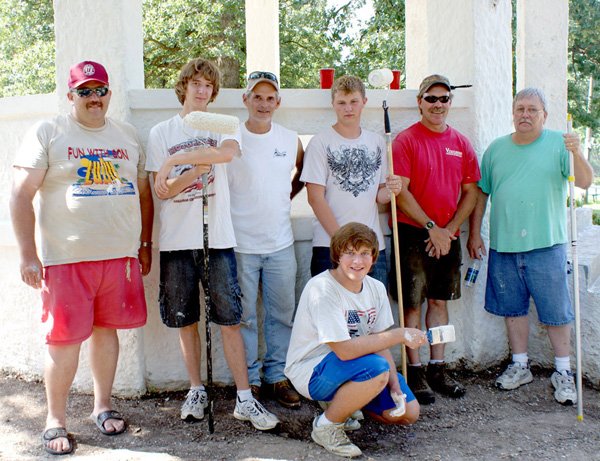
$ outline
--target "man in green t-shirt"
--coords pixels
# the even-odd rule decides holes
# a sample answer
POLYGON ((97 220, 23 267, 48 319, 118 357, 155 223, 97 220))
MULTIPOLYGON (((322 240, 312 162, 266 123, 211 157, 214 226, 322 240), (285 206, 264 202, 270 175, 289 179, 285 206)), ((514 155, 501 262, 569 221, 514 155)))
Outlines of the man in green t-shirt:
POLYGON ((585 189, 592 183, 593 170, 581 153, 579 135, 543 129, 547 116, 545 97, 540 89, 527 88, 517 93, 513 102, 513 120, 515 131, 492 142, 483 156, 477 205, 470 218, 470 234, 467 247, 472 258, 486 253, 480 230, 488 198, 491 202, 490 219, 490 249, 485 300, 485 310, 505 318, 513 361, 495 383, 499 389, 512 390, 533 380, 528 361, 529 306, 530 296, 534 300, 540 322, 547 325, 549 338, 555 354, 555 371, 551 377, 555 399, 562 404, 575 404, 577 399, 573 376, 570 368, 570 345, 571 323, 574 317, 567 280, 566 190, 569 173, 569 150, 574 158, 575 185, 585 189))

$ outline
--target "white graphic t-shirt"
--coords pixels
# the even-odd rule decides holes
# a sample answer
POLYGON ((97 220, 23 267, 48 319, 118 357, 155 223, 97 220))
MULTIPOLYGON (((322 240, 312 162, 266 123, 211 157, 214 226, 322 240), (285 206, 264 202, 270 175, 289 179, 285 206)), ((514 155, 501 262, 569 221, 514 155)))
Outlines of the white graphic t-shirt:
MULTIPOLYGON (((358 222, 367 225, 375 231, 379 240, 380 250, 385 248, 376 199, 380 184, 384 183, 387 175, 386 148, 384 138, 373 132, 363 129, 360 136, 355 139, 344 138, 330 127, 313 137, 307 146, 301 178, 303 182, 325 186, 325 198, 340 226, 352 222, 358 222)), ((313 246, 329 247, 330 237, 318 220, 314 219, 313 246)))
POLYGON ((40 190, 39 225, 41 232, 41 255, 44 266, 89 261, 95 261, 137 256, 141 229, 141 217, 137 179, 148 177, 144 169, 145 157, 134 126, 107 118, 104 126, 100 128, 89 128, 80 124, 69 114, 59 116, 50 121, 37 122, 27 133, 16 155, 14 166, 47 170, 40 190))
MULTIPOLYGON (((203 185, 201 176, 189 186, 174 197, 164 200, 158 200, 161 224, 159 239, 160 251, 190 250, 203 248, 202 203, 203 185)), ((224 140, 232 139, 241 146, 239 130, 235 135, 225 135, 204 131, 195 130, 185 125, 181 116, 178 114, 173 117, 156 125, 151 129, 148 140, 146 170, 152 172, 157 172, 168 157, 206 146, 219 147, 224 140)), ((231 248, 236 246, 230 211, 230 198, 228 185, 226 164, 214 164, 208 175, 208 203, 209 247, 218 249, 231 248)), ((193 166, 190 165, 178 165, 172 169, 169 177, 175 177, 182 174, 193 166)))
POLYGON ((342 286, 327 270, 309 280, 302 293, 296 314, 290 340, 284 372, 299 393, 310 399, 308 385, 314 369, 332 349, 326 343, 344 341, 357 337, 382 332, 394 324, 386 289, 382 283, 368 276, 363 281, 361 293, 353 293, 342 286))

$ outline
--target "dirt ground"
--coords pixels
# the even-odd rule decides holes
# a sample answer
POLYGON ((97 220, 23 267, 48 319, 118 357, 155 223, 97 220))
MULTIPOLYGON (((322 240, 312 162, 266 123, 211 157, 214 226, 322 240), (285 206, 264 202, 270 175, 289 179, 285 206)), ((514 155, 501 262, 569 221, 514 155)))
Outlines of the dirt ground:
MULTIPOLYGON (((72 394, 69 403, 69 430, 78 441, 74 456, 57 458, 46 454, 41 447, 40 436, 46 411, 43 384, 5 373, 0 375, 0 460, 75 459, 134 461, 141 460, 340 460, 310 441, 310 423, 317 409, 311 402, 304 402, 300 410, 285 410, 272 401, 266 400, 264 404, 283 420, 279 432, 259 433, 249 425, 233 419, 234 393, 233 388, 215 389, 215 432, 209 435, 207 422, 187 423, 179 420, 179 409, 185 396, 184 392, 145 396, 139 399, 117 399, 114 407, 124 414, 129 424, 129 431, 117 437, 103 436, 88 417, 92 403, 90 395, 72 394)), ((420 420, 410 428, 385 426, 369 420, 363 421, 363 428, 350 434, 351 439, 364 451, 363 460, 390 460, 409 459, 445 461, 450 460, 600 460, 600 393, 592 388, 584 388, 584 421, 578 422, 576 407, 563 407, 553 400, 548 370, 534 370, 535 382, 510 392, 496 390, 493 386, 498 369, 492 369, 477 375, 464 374, 459 377, 467 386, 467 396, 456 401, 438 396, 435 404, 422 407, 420 420)))

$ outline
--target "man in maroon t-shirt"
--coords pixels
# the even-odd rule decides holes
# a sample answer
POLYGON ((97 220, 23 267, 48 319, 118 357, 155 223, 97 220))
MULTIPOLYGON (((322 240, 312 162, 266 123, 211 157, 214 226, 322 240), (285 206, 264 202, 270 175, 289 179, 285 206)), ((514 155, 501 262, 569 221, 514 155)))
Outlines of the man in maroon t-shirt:
MULTIPOLYGON (((460 279, 461 249, 459 237, 459 227, 473 210, 477 195, 477 181, 481 178, 476 155, 468 139, 445 122, 452 102, 452 87, 446 77, 432 74, 421 82, 417 98, 421 120, 397 135, 393 143, 394 173, 402 177, 403 186, 397 200, 404 317, 406 327, 421 328, 421 305, 427 299, 426 328, 448 324, 447 301, 460 298, 460 279)), ((432 403, 435 399, 432 389, 447 396, 460 397, 465 394, 465 388, 446 374, 443 343, 431 347, 429 363, 426 372, 420 361, 419 350, 407 350, 408 362, 408 383, 421 404, 432 403)))

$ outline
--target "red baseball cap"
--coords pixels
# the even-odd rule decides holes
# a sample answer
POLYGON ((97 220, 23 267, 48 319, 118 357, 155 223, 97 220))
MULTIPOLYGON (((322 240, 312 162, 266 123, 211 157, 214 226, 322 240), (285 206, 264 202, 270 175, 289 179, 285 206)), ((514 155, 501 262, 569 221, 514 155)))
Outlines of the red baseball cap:
POLYGON ((70 69, 70 75, 68 83, 68 88, 76 88, 85 83, 91 81, 96 81, 107 85, 109 84, 108 73, 103 65, 92 61, 84 61, 74 65, 70 69))

